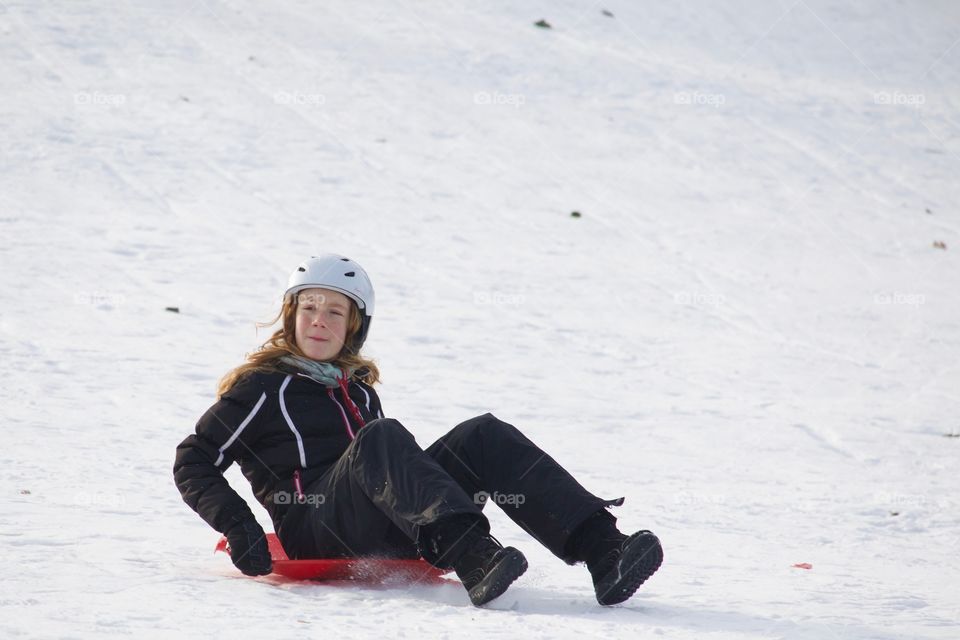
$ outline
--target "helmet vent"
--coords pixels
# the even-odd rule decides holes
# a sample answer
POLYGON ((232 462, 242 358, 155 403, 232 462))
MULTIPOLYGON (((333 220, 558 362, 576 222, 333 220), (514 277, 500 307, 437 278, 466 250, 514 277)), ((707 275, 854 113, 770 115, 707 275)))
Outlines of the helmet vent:
POLYGON ((298 268, 298 272, 304 272, 307 270, 302 266, 298 268))
POLYGON ((353 271, 349 272, 346 272, 344 275, 348 277, 355 277, 355 272, 353 271))

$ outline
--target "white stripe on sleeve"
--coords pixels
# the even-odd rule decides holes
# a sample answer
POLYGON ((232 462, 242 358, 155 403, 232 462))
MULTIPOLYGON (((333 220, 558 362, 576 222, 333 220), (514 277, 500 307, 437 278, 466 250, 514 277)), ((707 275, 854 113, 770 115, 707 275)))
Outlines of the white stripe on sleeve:
POLYGON ((258 401, 251 411, 237 428, 232 435, 219 449, 219 455, 214 466, 218 466, 224 461, 224 452, 232 445, 242 432, 255 416, 265 401, 267 393, 263 392, 258 401))
POLYGON ((296 438, 300 459, 301 467, 306 468, 305 452, 302 438, 290 416, 285 405, 284 394, 285 389, 292 378, 292 375, 287 375, 279 390, 279 400, 282 413, 289 427, 296 438))

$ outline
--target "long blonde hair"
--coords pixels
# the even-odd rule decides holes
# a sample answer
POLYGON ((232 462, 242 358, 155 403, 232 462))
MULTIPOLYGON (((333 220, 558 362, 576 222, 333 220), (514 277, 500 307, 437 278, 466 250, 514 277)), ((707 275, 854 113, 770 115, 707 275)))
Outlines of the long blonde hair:
MULTIPOLYGON (((295 333, 297 308, 299 296, 294 295, 287 298, 278 314, 271 322, 257 323, 258 328, 270 327, 282 319, 282 325, 257 351, 247 354, 247 361, 225 374, 219 381, 217 395, 218 399, 228 392, 231 388, 245 376, 254 372, 281 372, 280 358, 290 354, 307 357, 296 343, 295 333)), ((339 355, 330 363, 344 370, 356 369, 352 378, 358 379, 371 386, 380 382, 380 372, 375 362, 353 351, 354 338, 361 328, 362 320, 359 309, 354 301, 350 299, 350 309, 344 346, 339 355)))

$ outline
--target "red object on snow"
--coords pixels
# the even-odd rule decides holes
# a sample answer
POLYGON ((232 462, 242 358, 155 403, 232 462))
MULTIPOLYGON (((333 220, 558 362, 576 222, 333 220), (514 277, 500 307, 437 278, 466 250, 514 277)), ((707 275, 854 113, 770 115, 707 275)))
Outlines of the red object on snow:
POLYGON ((799 568, 808 570, 812 569, 812 564, 806 563, 799 563, 792 565, 795 568, 799 568))
MULTIPOLYGON (((395 580, 415 582, 444 582, 442 576, 450 571, 434 567, 422 559, 404 559, 373 557, 314 559, 290 560, 275 533, 267 533, 267 540, 273 563, 272 574, 295 580, 346 580, 379 582, 386 580, 395 580)), ((230 553, 226 537, 221 537, 214 550, 230 553)))

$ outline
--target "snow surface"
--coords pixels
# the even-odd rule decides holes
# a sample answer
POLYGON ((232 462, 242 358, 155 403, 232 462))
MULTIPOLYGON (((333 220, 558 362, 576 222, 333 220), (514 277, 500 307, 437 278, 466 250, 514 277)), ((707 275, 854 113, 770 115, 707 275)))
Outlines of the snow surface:
MULTIPOLYGON (((957 498, 960 366, 960 223, 960 5, 952 1, 610 2, 276 2, 188 0, 149 3, 0 1, 0 339, 4 444, 0 452, 0 637, 507 637, 897 639, 960 637, 960 511, 957 498), (339 252, 363 263, 377 287, 378 306, 367 350, 383 367, 383 406, 427 444, 460 421, 489 410, 522 429, 600 496, 628 498, 616 512, 623 530, 653 529, 665 543, 666 563, 633 599, 615 608, 597 606, 585 567, 564 565, 492 507, 494 534, 528 554, 531 570, 485 610, 472 607, 461 585, 359 587, 244 578, 213 547, 218 536, 181 502, 171 476, 174 449, 214 399, 215 381, 269 335, 252 323, 272 318, 289 270, 318 250, 339 252)), ((252 502, 238 468, 227 477, 252 502)))

